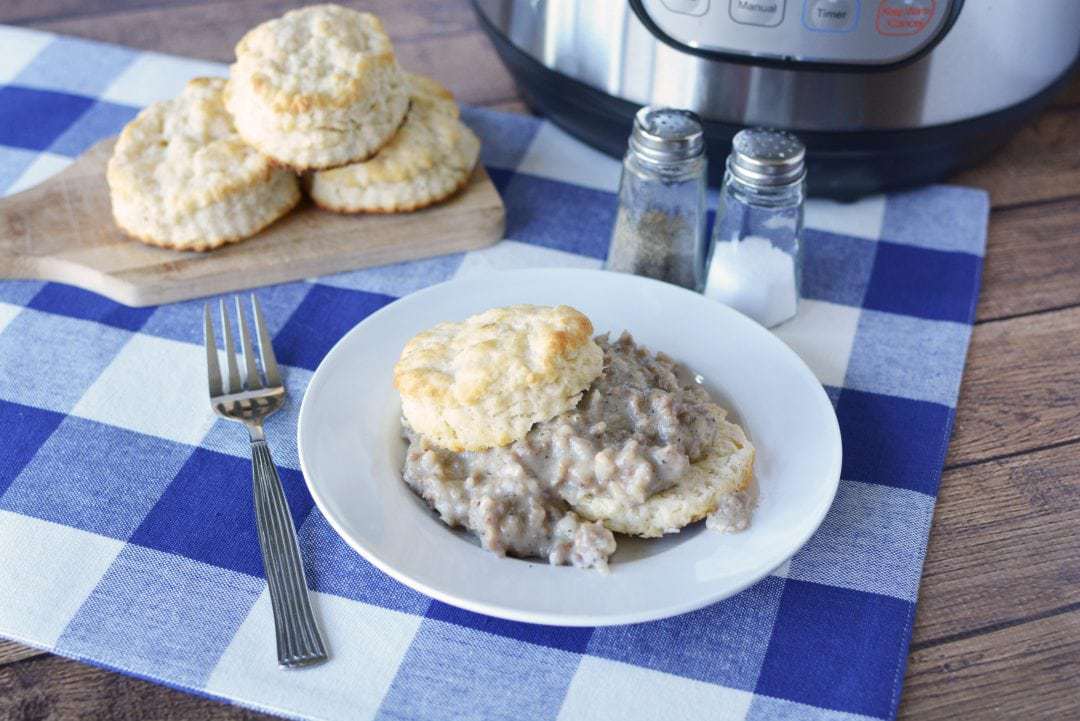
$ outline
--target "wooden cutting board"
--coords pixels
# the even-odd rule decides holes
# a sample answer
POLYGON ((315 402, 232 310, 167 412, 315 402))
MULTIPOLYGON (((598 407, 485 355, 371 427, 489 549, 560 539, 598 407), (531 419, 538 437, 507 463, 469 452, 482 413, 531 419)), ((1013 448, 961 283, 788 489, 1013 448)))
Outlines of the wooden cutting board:
POLYGON ((449 201, 414 213, 379 215, 343 215, 320 210, 305 199, 300 207, 253 238, 206 253, 180 252, 148 246, 125 236, 113 223, 104 171, 114 140, 109 138, 92 147, 65 170, 38 186, 0 200, 0 277, 48 280, 76 285, 132 306, 159 304, 343 271, 481 248, 500 240, 504 229, 504 208, 500 197, 481 165, 466 188, 449 201))

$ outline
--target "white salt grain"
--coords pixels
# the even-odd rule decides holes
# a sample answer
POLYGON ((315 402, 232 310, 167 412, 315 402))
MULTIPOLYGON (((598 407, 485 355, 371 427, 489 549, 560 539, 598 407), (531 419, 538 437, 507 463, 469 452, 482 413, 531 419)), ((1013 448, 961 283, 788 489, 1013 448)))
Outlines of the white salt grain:
POLYGON ((765 237, 751 236, 740 241, 718 242, 713 249, 704 294, 708 297, 720 301, 749 316, 766 327, 772 327, 796 315, 798 298, 794 257, 774 246, 765 237))

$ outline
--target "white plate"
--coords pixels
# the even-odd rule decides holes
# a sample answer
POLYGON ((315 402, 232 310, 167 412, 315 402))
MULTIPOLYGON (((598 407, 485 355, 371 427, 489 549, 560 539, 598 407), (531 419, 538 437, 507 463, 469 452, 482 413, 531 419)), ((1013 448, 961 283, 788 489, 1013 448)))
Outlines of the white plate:
POLYGON ((836 415, 822 387, 804 363, 780 340, 741 314, 682 288, 630 275, 575 269, 509 271, 440 284, 398 300, 365 319, 339 341, 320 364, 305 394, 299 417, 298 446, 305 479, 317 505, 342 538, 370 562, 404 584, 447 603, 489 615, 527 622, 566 625, 606 625, 648 621, 694 610, 734 594, 761 579, 792 556, 819 526, 837 491, 841 461, 841 441, 836 415), (391 383, 392 368, 404 344, 412 335, 441 321, 459 320, 488 308, 522 302, 572 305, 589 315, 597 332, 630 330, 637 340, 653 350, 662 350, 704 376, 710 389, 744 427, 757 449, 755 468, 761 498, 749 530, 734 535, 709 531, 700 524, 659 540, 645 541, 620 537, 610 574, 496 556, 482 549, 464 533, 449 530, 399 478, 405 447, 399 436, 400 403, 391 383))

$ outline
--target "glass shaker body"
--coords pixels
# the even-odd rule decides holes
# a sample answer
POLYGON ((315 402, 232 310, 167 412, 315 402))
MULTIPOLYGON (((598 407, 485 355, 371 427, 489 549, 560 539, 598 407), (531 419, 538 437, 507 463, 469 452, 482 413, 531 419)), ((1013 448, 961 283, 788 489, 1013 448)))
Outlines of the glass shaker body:
POLYGON ((652 277, 699 291, 702 286, 705 247, 706 189, 704 143, 700 120, 690 111, 668 108, 646 107, 637 113, 627 153, 624 157, 619 192, 619 203, 606 265, 607 269, 652 277))
POLYGON ((805 197, 805 173, 801 173, 793 181, 774 185, 747 181, 733 168, 730 158, 720 196, 706 266, 705 295, 720 301, 753 318, 766 327, 773 327, 796 316, 802 281, 802 250, 803 204, 805 197))
POLYGON ((674 165, 660 165, 644 162, 632 150, 625 155, 619 190, 619 207, 607 263, 609 269, 663 280, 697 291, 703 286, 703 268, 706 245, 706 197, 705 160, 703 156, 674 165))

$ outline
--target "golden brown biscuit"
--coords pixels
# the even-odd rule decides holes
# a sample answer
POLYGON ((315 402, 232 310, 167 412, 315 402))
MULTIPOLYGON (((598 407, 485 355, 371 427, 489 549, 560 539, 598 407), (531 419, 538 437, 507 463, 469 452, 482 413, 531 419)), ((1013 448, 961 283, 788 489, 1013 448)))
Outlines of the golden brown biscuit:
POLYGON ((266 22, 249 31, 236 46, 236 61, 231 67, 225 102, 243 139, 278 162, 298 170, 327 168, 365 159, 379 150, 395 133, 408 110, 408 91, 388 38, 377 16, 330 4, 305 7, 266 22))
POLYGON ((299 184, 295 174, 274 166, 269 159, 241 140, 223 104, 224 79, 198 78, 191 80, 178 98, 153 104, 139 113, 121 132, 106 170, 114 218, 123 231, 147 243, 178 249, 204 251, 251 236, 289 211, 300 199, 299 184))
POLYGON ((592 326, 587 316, 567 306, 518 305, 492 309, 457 323, 443 323, 421 333, 407 343, 394 369, 394 383, 401 395, 404 418, 414 430, 451 451, 478 450, 504 445, 523 438, 532 426, 576 406, 583 392, 602 371, 603 353, 592 337, 592 326))
POLYGON ((374 156, 365 161, 314 173, 308 180, 308 192, 320 207, 340 212, 405 212, 425 207, 451 196, 467 183, 479 156, 480 142, 470 129, 460 121, 458 108, 449 92, 435 81, 418 75, 409 75, 411 106, 405 121, 393 139, 374 156))

